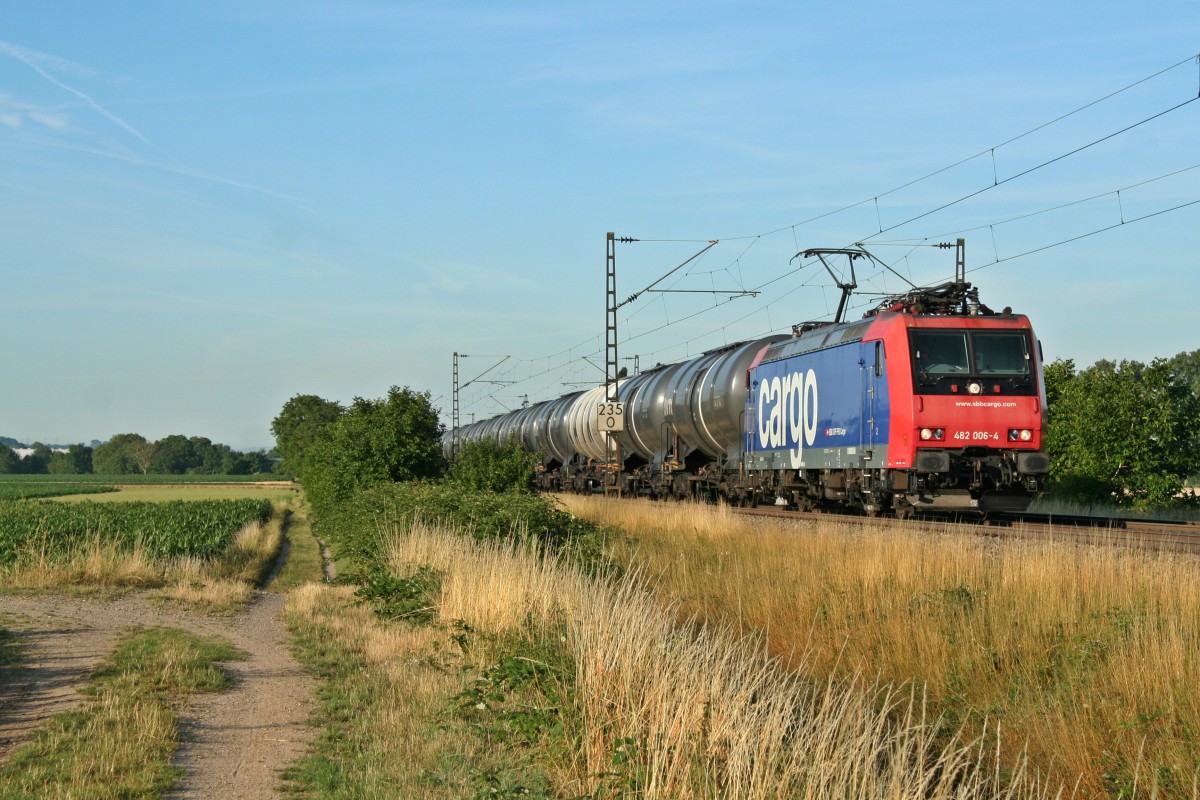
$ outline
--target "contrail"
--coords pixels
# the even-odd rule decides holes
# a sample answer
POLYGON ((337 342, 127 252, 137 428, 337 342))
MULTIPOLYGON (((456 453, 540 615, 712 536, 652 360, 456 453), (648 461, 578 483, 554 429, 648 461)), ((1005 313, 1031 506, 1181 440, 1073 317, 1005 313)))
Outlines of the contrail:
POLYGON ((52 84, 84 101, 96 112, 148 145, 153 146, 147 138, 131 125, 106 109, 85 93, 66 84, 44 70, 39 62, 49 60, 62 61, 51 56, 33 51, 5 41, 0 41, 0 52, 24 63, 52 84))
POLYGON ((186 166, 168 155, 160 148, 152 143, 134 127, 106 109, 85 93, 66 84, 49 73, 42 65, 46 64, 64 71, 94 74, 90 69, 50 54, 38 52, 0 39, 0 54, 8 56, 25 64, 55 86, 79 98, 99 114, 132 135, 162 156, 162 161, 155 161, 131 152, 115 152, 76 146, 70 148, 145 166, 153 167, 207 182, 222 184, 254 192, 281 200, 304 212, 312 214, 316 212, 293 196, 186 166))

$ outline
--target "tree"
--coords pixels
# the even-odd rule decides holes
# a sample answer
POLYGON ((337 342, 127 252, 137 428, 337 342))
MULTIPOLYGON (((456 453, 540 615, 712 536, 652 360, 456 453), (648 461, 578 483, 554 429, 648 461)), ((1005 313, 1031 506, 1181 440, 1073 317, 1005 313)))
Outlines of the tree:
POLYGON ((196 436, 188 439, 195 454, 195 460, 188 472, 199 474, 225 474, 223 449, 228 450, 226 445, 215 445, 209 438, 196 436))
POLYGON ((301 481, 316 513, 328 512, 360 490, 379 483, 435 477, 444 469, 440 439, 443 428, 427 392, 419 393, 407 388, 392 387, 385 399, 375 400, 355 399, 349 408, 335 422, 323 425, 318 430, 315 441, 305 451, 301 481))
POLYGON ((1077 500, 1088 501, 1110 498, 1119 503, 1144 508, 1178 504, 1185 479, 1200 469, 1200 397, 1173 363, 1159 358, 1147 366, 1135 361, 1103 361, 1075 374, 1073 362, 1056 362, 1046 368, 1049 416, 1046 440, 1055 494, 1077 500))
POLYGON ((92 472, 92 460, 93 448, 80 444, 71 444, 66 452, 57 452, 52 455, 49 465, 49 472, 53 474, 87 474, 92 472))
POLYGON ((315 395, 302 395, 298 394, 285 403, 279 415, 272 421, 271 430, 276 439, 278 451, 283 460, 281 469, 297 476, 302 475, 304 455, 316 440, 318 434, 321 429, 337 421, 345 411, 339 403, 323 399, 315 395))
POLYGON ((92 454, 93 469, 98 474, 128 474, 141 472, 138 462, 134 458, 131 448, 143 448, 147 443, 146 439, 137 433, 116 434, 106 442, 95 447, 92 454))
POLYGON ((0 443, 0 474, 13 474, 19 472, 21 459, 13 449, 6 444, 0 443))
POLYGON ((36 441, 32 446, 33 452, 25 456, 21 461, 19 472, 27 474, 48 474, 49 466, 53 453, 47 445, 36 441))
POLYGON ((1168 360, 1167 365, 1180 376, 1179 377, 1189 384, 1194 394, 1200 395, 1200 349, 1192 351, 1180 353, 1168 360))
POLYGON ((201 465, 194 443, 186 437, 181 435, 168 435, 155 443, 149 463, 149 471, 159 474, 186 474, 191 468, 201 465))

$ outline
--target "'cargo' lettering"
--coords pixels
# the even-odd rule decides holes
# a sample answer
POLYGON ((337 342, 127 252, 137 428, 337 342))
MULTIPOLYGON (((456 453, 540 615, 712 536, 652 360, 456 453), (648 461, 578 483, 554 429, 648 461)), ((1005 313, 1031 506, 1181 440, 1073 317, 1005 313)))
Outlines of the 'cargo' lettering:
POLYGON ((793 456, 798 459, 805 445, 812 446, 816 438, 818 422, 818 390, 815 372, 811 368, 805 372, 795 372, 762 380, 758 386, 757 409, 757 432, 760 449, 776 449, 786 446, 793 451, 793 456))

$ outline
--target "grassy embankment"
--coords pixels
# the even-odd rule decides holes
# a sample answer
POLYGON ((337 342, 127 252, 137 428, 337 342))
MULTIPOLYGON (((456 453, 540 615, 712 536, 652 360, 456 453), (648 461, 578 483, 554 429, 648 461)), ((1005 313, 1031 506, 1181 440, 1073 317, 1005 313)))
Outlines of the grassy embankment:
POLYGON ((756 637, 743 637, 724 625, 684 624, 634 577, 602 579, 587 567, 537 551, 528 538, 490 539, 478 529, 453 529, 403 523, 378 530, 375 545, 389 572, 369 574, 360 594, 372 599, 376 614, 354 600, 352 587, 308 586, 293 593, 287 609, 304 658, 322 678, 321 713, 327 721, 315 753, 290 773, 297 795, 311 797, 785 797, 959 798, 1051 796, 1016 771, 1001 775, 988 767, 976 730, 960 735, 926 715, 919 689, 880 687, 869 676, 806 681, 766 653, 756 637))
POLYGON ((1008 542, 913 528, 880 532, 830 522, 817 524, 750 522, 723 509, 571 497, 563 499, 573 512, 628 530, 628 538, 612 552, 620 562, 641 568, 682 618, 697 617, 744 632, 765 631, 770 649, 798 674, 817 681, 855 673, 875 675, 891 686, 916 686, 928 695, 930 711, 971 732, 989 722, 1002 731, 998 749, 1001 765, 1015 764, 1024 750, 1037 769, 1091 798, 1145 796, 1195 798, 1200 774, 1200 568, 1197 559, 1050 542, 1008 542))
POLYGON ((227 642, 197 637, 175 629, 147 629, 129 635, 91 679, 85 691, 87 699, 80 710, 56 715, 32 740, 16 748, 0 771, 0 800, 35 798, 88 798, 92 800, 136 800, 158 798, 174 783, 180 773, 170 763, 178 742, 178 714, 190 694, 224 690, 230 682, 216 662, 235 660, 240 656, 227 642))
POLYGON ((282 568, 270 583, 271 591, 283 593, 288 592, 309 582, 321 582, 324 578, 323 560, 317 541, 311 529, 310 510, 304 498, 300 496, 290 504, 286 519, 285 532, 287 543, 287 556, 282 568))

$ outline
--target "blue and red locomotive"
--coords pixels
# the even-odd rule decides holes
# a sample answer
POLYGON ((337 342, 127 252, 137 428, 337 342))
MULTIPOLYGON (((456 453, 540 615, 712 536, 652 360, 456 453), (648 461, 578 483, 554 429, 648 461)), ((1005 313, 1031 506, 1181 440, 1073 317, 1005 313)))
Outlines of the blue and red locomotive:
MULTIPOLYGON (((800 508, 851 507, 873 515, 890 511, 903 518, 927 509, 954 511, 1023 510, 1041 490, 1050 462, 1042 446, 1046 407, 1040 347, 1027 316, 989 310, 961 277, 954 282, 889 299, 859 321, 796 325, 793 334, 734 344, 677 364, 663 365, 619 382, 618 396, 624 416, 624 431, 603 432, 597 410, 605 403, 605 387, 574 393, 458 429, 456 442, 515 438, 542 456, 537 482, 548 490, 602 491, 618 488, 628 494, 656 497, 723 499, 739 504, 772 503, 800 508)), ((454 453, 455 431, 448 431, 444 442, 448 457, 454 453)))

